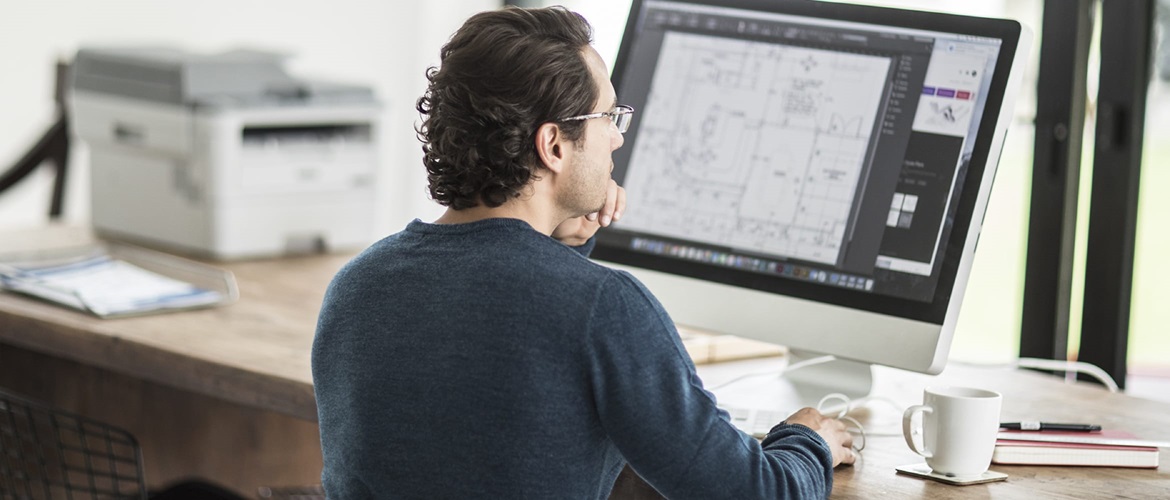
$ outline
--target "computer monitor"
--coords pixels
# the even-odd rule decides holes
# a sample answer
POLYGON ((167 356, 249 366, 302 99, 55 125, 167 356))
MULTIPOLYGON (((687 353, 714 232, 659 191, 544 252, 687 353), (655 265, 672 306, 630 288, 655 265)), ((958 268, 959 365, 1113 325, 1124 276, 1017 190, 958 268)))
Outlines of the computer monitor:
POLYGON ((634 0, 612 76, 620 101, 638 110, 621 149, 614 153, 614 179, 628 191, 628 205, 621 221, 599 232, 594 257, 628 269, 652 291, 677 323, 754 339, 861 363, 867 376, 872 363, 932 374, 944 368, 996 168, 1032 39, 1026 28, 1012 21, 813 1, 634 0))

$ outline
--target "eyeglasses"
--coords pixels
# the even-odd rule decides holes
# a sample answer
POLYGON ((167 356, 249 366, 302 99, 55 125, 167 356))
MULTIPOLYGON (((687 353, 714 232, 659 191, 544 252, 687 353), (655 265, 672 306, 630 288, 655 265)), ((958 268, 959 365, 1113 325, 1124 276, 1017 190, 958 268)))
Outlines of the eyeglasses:
POLYGON ((580 121, 604 117, 609 117, 617 128, 619 132, 623 134, 627 131, 632 120, 634 109, 632 106, 624 105, 617 105, 612 111, 600 112, 564 118, 557 120, 558 122, 573 121, 580 121))

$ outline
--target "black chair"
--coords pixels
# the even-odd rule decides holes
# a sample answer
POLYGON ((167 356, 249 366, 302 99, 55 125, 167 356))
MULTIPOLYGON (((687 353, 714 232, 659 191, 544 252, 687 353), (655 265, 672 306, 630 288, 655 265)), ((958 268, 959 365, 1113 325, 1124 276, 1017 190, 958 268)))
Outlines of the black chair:
POLYGON ((196 478, 177 481, 158 491, 147 491, 141 449, 133 434, 120 428, 54 408, 48 405, 0 389, 0 500, 45 500, 56 499, 79 500, 133 499, 146 500, 245 500, 240 496, 216 484, 196 478))
POLYGON ((53 166, 55 177, 49 211, 49 219, 59 219, 62 214, 67 170, 70 150, 69 121, 65 100, 68 84, 69 64, 62 62, 57 64, 55 99, 57 110, 57 119, 28 152, 19 159, 15 165, 0 174, 0 195, 32 174, 41 165, 47 162, 53 166))
POLYGON ((50 499, 55 498, 78 499, 147 499, 140 447, 133 435, 124 430, 90 419, 55 409, 43 404, 0 390, 0 499, 50 499))

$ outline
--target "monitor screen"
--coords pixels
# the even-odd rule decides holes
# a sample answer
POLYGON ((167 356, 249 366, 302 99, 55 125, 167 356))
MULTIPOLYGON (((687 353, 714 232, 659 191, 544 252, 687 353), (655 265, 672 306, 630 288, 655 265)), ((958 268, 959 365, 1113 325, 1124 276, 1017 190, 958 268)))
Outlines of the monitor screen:
POLYGON ((943 366, 1007 124, 1029 37, 1017 22, 822 2, 709 0, 696 1, 635 0, 612 78, 620 101, 638 110, 622 148, 614 153, 614 179, 628 191, 628 205, 621 221, 599 233, 595 257, 627 267, 650 288, 677 322, 861 361, 935 373, 943 366))

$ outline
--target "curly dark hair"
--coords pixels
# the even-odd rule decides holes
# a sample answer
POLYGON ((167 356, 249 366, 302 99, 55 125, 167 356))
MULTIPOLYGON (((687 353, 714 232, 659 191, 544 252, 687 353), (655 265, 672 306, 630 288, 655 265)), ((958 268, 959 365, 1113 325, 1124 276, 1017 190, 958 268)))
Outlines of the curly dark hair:
MULTIPOLYGON (((535 9, 510 8, 480 13, 470 18, 440 50, 440 66, 427 69, 428 89, 415 105, 424 120, 415 130, 422 144, 431 197, 439 203, 458 210, 481 205, 496 207, 519 195, 523 187, 537 177, 540 166, 536 156, 535 133, 541 124, 567 117, 591 112, 600 94, 581 51, 592 42, 592 30, 586 19, 561 7, 535 9)), ((579 140, 584 130, 584 121, 560 122, 561 133, 571 141, 579 140)))

